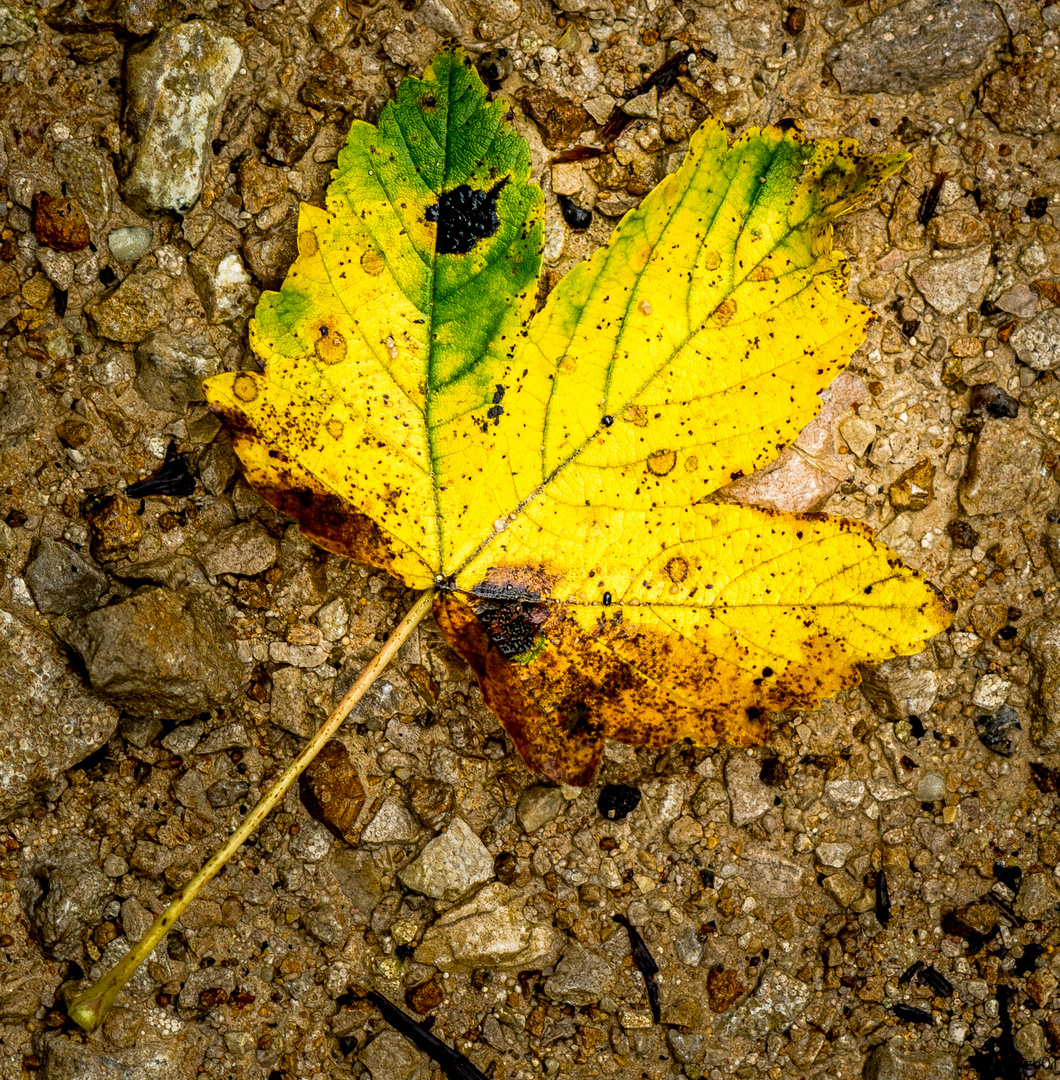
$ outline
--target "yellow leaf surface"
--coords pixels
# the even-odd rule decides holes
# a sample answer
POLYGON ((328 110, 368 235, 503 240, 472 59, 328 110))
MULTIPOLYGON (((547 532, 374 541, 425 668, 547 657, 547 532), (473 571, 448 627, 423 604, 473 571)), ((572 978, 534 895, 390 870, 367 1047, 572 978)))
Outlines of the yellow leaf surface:
POLYGON ((573 784, 590 781, 607 737, 656 747, 684 738, 745 744, 765 739, 768 710, 809 707, 857 678, 855 664, 917 651, 950 621, 947 603, 861 526, 839 519, 771 512, 715 501, 719 487, 773 459, 819 409, 818 394, 846 364, 873 315, 846 298, 846 262, 832 247, 832 223, 903 165, 904 157, 859 157, 851 141, 808 140, 794 127, 751 129, 729 147, 721 124, 709 119, 693 136, 686 161, 623 219, 606 246, 569 273, 532 318, 540 260, 543 199, 529 180, 529 152, 460 51, 445 50, 420 80, 407 80, 376 128, 355 122, 323 209, 301 208, 298 257, 280 293, 264 295, 252 327, 252 343, 266 369, 215 377, 206 384, 209 401, 229 422, 248 480, 322 545, 384 569, 414 588, 435 588, 438 624, 478 673, 483 691, 531 767, 573 784))

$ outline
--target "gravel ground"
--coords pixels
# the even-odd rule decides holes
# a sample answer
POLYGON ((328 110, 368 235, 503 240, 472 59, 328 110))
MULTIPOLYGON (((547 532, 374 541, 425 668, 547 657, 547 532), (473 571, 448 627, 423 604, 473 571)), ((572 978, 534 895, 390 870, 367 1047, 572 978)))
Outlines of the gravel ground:
POLYGON ((1060 4, 942 0, 773 6, 758 1, 462 0, 361 4, 351 0, 45 0, 37 7, 1 0, 0 324, 6 359, 0 370, 0 788, 0 1074, 2 1078, 188 1077, 413 1080, 441 1073, 346 987, 369 984, 422 1018, 492 1078, 889 1078, 1054 1077, 1060 1057, 1057 791, 1060 787, 1060 508, 1055 471, 1060 455, 1060 4), (885 664, 816 713, 775 715, 771 745, 756 751, 609 748, 597 785, 583 792, 545 787, 525 769, 433 623, 421 626, 314 771, 160 945, 99 1034, 86 1039, 63 1023, 58 987, 115 961, 258 798, 411 601, 386 577, 314 549, 241 482, 228 440, 202 402, 201 377, 250 365, 245 325, 261 288, 276 288, 293 253, 297 201, 319 203, 350 117, 370 119, 450 34, 476 52, 482 73, 513 101, 546 194, 548 272, 559 274, 588 253, 680 157, 697 121, 713 113, 733 130, 793 116, 813 135, 854 137, 869 151, 909 150, 913 161, 875 203, 839 223, 836 244, 851 255, 853 293, 881 315, 815 424, 766 476, 744 480, 736 498, 859 518, 960 603, 953 626, 920 656, 885 664), (633 119, 604 159, 550 167, 555 151, 588 143, 620 104, 633 119), (659 967, 657 1024, 617 913, 638 929, 659 967), (628 94, 669 56, 692 51, 669 93, 628 94), (570 231, 557 195, 594 214, 587 233, 570 231))

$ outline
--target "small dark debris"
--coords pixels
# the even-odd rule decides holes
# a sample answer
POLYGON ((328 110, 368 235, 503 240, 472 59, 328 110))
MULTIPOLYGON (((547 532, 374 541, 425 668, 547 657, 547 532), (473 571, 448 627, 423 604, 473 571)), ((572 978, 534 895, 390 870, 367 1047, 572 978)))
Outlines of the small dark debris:
POLYGON ((1041 195, 1030 199, 1026 205, 1026 213, 1028 218, 1033 219, 1037 219, 1041 218, 1047 213, 1049 204, 1049 197, 1046 195, 1041 195))
POLYGON ((948 174, 940 172, 936 176, 931 186, 923 192, 919 206, 917 220, 922 226, 926 226, 936 214, 941 191, 948 174))
POLYGON ((1014 418, 1019 414, 1019 401, 996 384, 979 385, 973 389, 971 403, 971 414, 984 413, 993 419, 1014 418))
POLYGON ((1023 872, 1021 868, 1017 866, 1009 866, 999 861, 995 861, 992 869, 995 878, 1003 883, 1014 893, 1018 891, 1019 884, 1023 876, 1023 872))
POLYGON ((955 990, 948 979, 944 976, 931 964, 922 968, 917 977, 919 983, 932 989, 938 996, 945 997, 951 996, 955 990))
POLYGON ((920 1023, 928 1025, 934 1025, 934 1017, 931 1012, 903 1002, 896 1002, 893 1007, 894 1015, 902 1020, 912 1023, 920 1023))
POLYGON ((98 273, 98 280, 105 286, 110 286, 118 278, 112 267, 108 266, 102 266, 98 273))
POLYGON ((789 780, 789 772, 786 765, 778 757, 766 757, 762 762, 760 772, 760 779, 763 784, 772 787, 783 787, 787 785, 789 780))
POLYGON ((875 899, 874 912, 879 923, 883 926, 889 925, 891 914, 891 904, 886 873, 882 869, 876 873, 875 888, 875 899))
POLYGON ((558 193, 557 198, 565 223, 574 231, 583 231, 589 228, 592 222, 593 214, 591 209, 587 210, 580 207, 569 197, 558 193))
POLYGON ((923 737, 926 733, 926 728, 918 716, 914 714, 910 714, 908 718, 911 734, 914 738, 919 739, 923 737))
POLYGON ((1011 756, 1016 749, 1011 732, 1021 730, 1015 709, 1006 705, 1001 707, 995 715, 980 715, 975 718, 975 730, 982 744, 995 753, 1005 757, 1011 756))
POLYGON ((441 1069, 448 1080, 487 1080, 486 1076, 467 1058, 435 1036, 427 1026, 413 1019, 382 995, 372 990, 366 990, 360 995, 375 1006, 390 1025, 432 1059, 441 1069))
POLYGON ((602 789, 598 798, 598 808, 601 815, 611 820, 624 820, 640 803, 642 796, 637 788, 621 784, 607 784, 602 789))
POLYGON ((1040 763, 1031 763, 1030 767, 1032 780, 1040 792, 1047 794, 1055 794, 1060 792, 1060 768, 1053 768, 1040 763))
MULTIPOLYGON (((689 49, 677 53, 641 82, 625 94, 626 100, 630 100, 648 92, 653 88, 657 88, 660 97, 669 91, 675 84, 683 68, 686 70, 687 61, 693 50, 689 49)), ((633 119, 616 106, 598 136, 599 143, 613 142, 632 121, 633 119)))
POLYGON ((898 982, 900 986, 907 985, 925 966, 923 962, 918 960, 911 964, 899 978, 898 982))
POLYGON ((612 916, 613 921, 625 927, 630 941, 631 953, 634 964, 643 977, 653 1018, 657 1026, 661 1020, 661 1013, 658 988, 655 978, 659 968, 638 931, 625 915, 616 914, 612 916))
POLYGON ((155 474, 131 485, 126 489, 126 496, 133 499, 151 496, 165 496, 186 497, 193 493, 195 486, 195 480, 189 470, 186 460, 176 450, 175 444, 171 442, 168 446, 163 464, 155 474))
POLYGON ((1017 1080, 1024 1075, 1022 1058, 1016 1049, 1013 1038, 1013 1028, 1009 1007, 1015 992, 1009 986, 999 985, 997 989, 997 998, 1001 1033, 986 1042, 969 1060, 968 1065, 977 1072, 981 1080, 1017 1080))
POLYGON ((966 521, 954 520, 947 525, 946 531, 955 547, 968 550, 974 549, 980 538, 980 534, 970 525, 966 521))

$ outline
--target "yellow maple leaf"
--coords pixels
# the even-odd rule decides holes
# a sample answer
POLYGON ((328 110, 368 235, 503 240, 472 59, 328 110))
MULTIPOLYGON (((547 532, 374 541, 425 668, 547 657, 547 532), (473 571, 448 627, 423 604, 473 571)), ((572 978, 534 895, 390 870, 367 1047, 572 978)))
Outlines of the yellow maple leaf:
POLYGON ((607 245, 567 275, 533 316, 540 266, 542 194, 529 180, 529 154, 502 101, 490 102, 465 53, 447 47, 419 80, 408 79, 378 125, 354 123, 323 209, 301 207, 298 256, 281 291, 261 298, 251 339, 265 371, 219 375, 205 384, 209 402, 227 421, 249 482, 322 546, 386 570, 412 588, 434 590, 434 613, 446 637, 476 670, 485 696, 530 766, 557 780, 584 786, 595 773, 606 737, 657 747, 686 737, 700 744, 761 742, 769 709, 807 709, 856 678, 856 664, 917 651, 949 622, 949 608, 936 591, 855 523, 816 515, 784 514, 716 501, 718 488, 773 459, 819 409, 818 394, 846 364, 873 315, 846 298, 846 262, 832 247, 832 220, 865 198, 904 163, 904 155, 860 157, 850 140, 809 140, 793 125, 748 130, 730 148, 721 124, 710 119, 693 135, 684 164, 621 221, 607 245))

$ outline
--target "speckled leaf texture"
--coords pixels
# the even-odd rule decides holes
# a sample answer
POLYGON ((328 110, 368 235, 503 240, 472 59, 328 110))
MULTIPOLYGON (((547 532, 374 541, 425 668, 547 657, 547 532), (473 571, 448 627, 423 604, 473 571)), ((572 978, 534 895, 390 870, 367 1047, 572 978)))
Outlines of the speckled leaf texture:
POLYGON ((917 651, 950 621, 946 600, 856 523, 817 515, 782 514, 717 501, 718 488, 774 458, 819 409, 818 394, 845 365, 873 315, 846 298, 846 263, 832 248, 832 220, 866 198, 905 158, 858 156, 851 141, 809 140, 791 126, 750 129, 729 148, 722 125, 709 119, 693 136, 686 161, 622 220, 607 245, 568 274, 534 316, 542 232, 542 193, 529 183, 529 153, 503 101, 491 102, 464 53, 449 47, 384 110, 378 128, 355 122, 329 191, 327 210, 301 208, 299 253, 281 292, 263 296, 251 330, 265 372, 221 375, 206 383, 209 402, 227 419, 248 480, 320 545, 386 570, 412 588, 434 588, 437 623, 478 674, 485 695, 530 767, 560 781, 583 786, 595 775, 606 738, 656 747, 687 737, 697 744, 762 742, 770 710, 807 709, 857 679, 856 665, 917 651))

